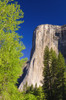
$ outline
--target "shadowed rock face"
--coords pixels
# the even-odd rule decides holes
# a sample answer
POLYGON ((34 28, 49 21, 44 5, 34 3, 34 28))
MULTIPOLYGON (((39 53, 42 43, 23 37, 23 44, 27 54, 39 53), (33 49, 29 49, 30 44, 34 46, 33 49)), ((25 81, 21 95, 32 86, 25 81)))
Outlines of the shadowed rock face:
POLYGON ((37 88, 38 87, 42 85, 41 81, 43 80, 42 71, 43 73, 43 62, 44 50, 47 45, 48 47, 50 48, 48 49, 53 48, 53 50, 55 50, 58 55, 58 51, 61 51, 64 57, 66 58, 66 25, 62 26, 52 25, 45 24, 47 25, 41 25, 36 28, 33 34, 32 48, 30 57, 30 61, 28 65, 27 66, 28 68, 27 73, 26 73, 24 78, 19 86, 19 90, 22 91, 23 87, 26 83, 26 81, 29 86, 33 84, 34 88, 36 83, 37 84, 37 88))
POLYGON ((66 25, 65 25, 61 27, 61 31, 60 38, 60 50, 66 60, 66 25))

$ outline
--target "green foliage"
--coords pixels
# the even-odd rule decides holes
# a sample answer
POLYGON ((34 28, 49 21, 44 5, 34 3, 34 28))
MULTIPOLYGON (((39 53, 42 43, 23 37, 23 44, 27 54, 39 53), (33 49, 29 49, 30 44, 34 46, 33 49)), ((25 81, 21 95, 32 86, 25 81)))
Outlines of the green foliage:
POLYGON ((61 53, 59 53, 58 58, 58 69, 57 80, 59 89, 58 87, 57 91, 58 89, 58 94, 61 94, 59 96, 60 100, 62 97, 62 100, 65 100, 66 98, 65 90, 66 92, 65 87, 65 79, 64 75, 65 67, 65 61, 61 53), (59 92, 59 90, 60 90, 60 91, 59 92))
MULTIPOLYGON (((25 93, 26 94, 31 94, 35 96, 36 100, 45 100, 45 96, 43 92, 42 87, 37 88, 37 86, 36 84, 34 89, 33 85, 32 85, 28 87, 27 88, 27 89, 25 93)), ((31 100, 32 100, 32 99, 31 98, 31 100)))
POLYGON ((24 99, 22 100, 37 100, 37 98, 32 94, 29 93, 24 95, 24 99))
POLYGON ((43 76, 44 76, 43 83, 43 89, 45 93, 47 99, 48 98, 50 97, 50 55, 49 48, 47 47, 45 48, 44 57, 44 63, 43 76))
POLYGON ((45 100, 43 99, 44 97, 44 92, 43 94, 42 89, 41 87, 37 89, 38 88, 33 89, 33 86, 32 86, 28 88, 27 86, 27 82, 25 86, 29 89, 28 90, 28 91, 22 93, 21 94, 18 90, 16 86, 17 80, 19 76, 20 75, 22 70, 21 68, 24 64, 26 60, 27 59, 20 59, 22 60, 18 59, 23 56, 22 50, 26 49, 25 48, 25 47, 21 41, 22 37, 23 36, 19 36, 16 32, 20 27, 19 25, 24 22, 19 19, 23 18, 24 13, 23 12, 20 8, 20 7, 21 6, 16 3, 13 3, 9 2, 14 0, 0 0, 0 13, 1 11, 0 16, 0 99, 3 100, 17 100, 15 99, 20 100, 45 100))
POLYGON ((14 1, 12 0, 0 0, 0 13, 1 11, 0 16, 0 93, 2 100, 16 100, 17 97, 17 100, 21 100, 19 98, 20 94, 17 89, 15 85, 20 74, 21 74, 22 68, 21 68, 24 64, 26 60, 27 59, 21 59, 20 61, 20 57, 24 56, 23 55, 22 50, 26 49, 25 48, 25 47, 21 41, 22 37, 23 36, 19 36, 15 31, 16 31, 20 28, 19 25, 20 24, 24 22, 18 19, 23 18, 24 13, 23 13, 21 9, 20 11, 20 5, 19 5, 16 3, 12 4, 14 3, 9 3, 9 1, 14 1))
POLYGON ((37 97, 37 100, 45 100, 45 96, 43 92, 42 87, 38 87, 40 88, 35 88, 34 93, 37 97))
POLYGON ((44 65, 43 74, 44 78, 43 83, 43 89, 45 93, 46 99, 49 100, 65 100, 65 80, 64 76, 65 66, 65 61, 61 53, 60 52, 57 58, 57 56, 55 52, 54 50, 53 52, 52 48, 50 51, 48 47, 45 48, 44 57, 44 65))
MULTIPOLYGON (((8 1, 10 0, 3 0, 3 2, 0 0, 0 13, 1 11, 0 16, 0 33, 2 33, 2 35, 5 31, 6 34, 10 32, 14 32, 19 29, 17 28, 20 28, 19 25, 20 24, 24 22, 19 20, 20 19, 21 17, 22 19, 24 14, 22 10, 20 10, 20 5, 17 5, 17 3, 13 4, 12 3, 8 4, 8 1), (17 21, 16 22, 16 20, 17 20, 17 21)), ((11 0, 11 1, 12 1, 13 0, 11 0)))

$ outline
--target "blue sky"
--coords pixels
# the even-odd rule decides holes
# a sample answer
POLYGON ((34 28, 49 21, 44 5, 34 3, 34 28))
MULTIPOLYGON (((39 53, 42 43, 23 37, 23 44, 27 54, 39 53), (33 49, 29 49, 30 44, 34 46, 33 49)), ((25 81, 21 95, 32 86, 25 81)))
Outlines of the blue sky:
POLYGON ((58 25, 62 25, 66 24, 66 0, 14 0, 18 2, 18 4, 20 4, 22 11, 23 9, 24 15, 24 22, 21 26, 20 24, 21 28, 21 30, 20 28, 18 32, 21 36, 22 33, 23 37, 23 40, 22 40, 26 48, 23 52, 24 53, 24 57, 28 57, 29 60, 30 56, 30 53, 32 45, 32 38, 34 29, 39 25, 44 24, 49 24, 58 25))

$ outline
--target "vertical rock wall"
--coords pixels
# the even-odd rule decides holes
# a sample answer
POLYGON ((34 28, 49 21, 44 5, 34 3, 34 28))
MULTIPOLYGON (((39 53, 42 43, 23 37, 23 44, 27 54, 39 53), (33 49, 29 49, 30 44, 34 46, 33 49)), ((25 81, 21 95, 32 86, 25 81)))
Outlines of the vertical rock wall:
MULTIPOLYGON (((52 46, 53 50, 55 50, 58 55, 58 51, 62 49, 59 48, 62 47, 61 43, 63 39, 62 40, 62 35, 61 31, 62 29, 65 30, 62 28, 65 28, 65 26, 63 27, 55 25, 51 25, 45 24, 46 25, 41 25, 36 28, 33 34, 32 48, 31 52, 30 61, 27 73, 26 73, 25 77, 19 87, 19 90, 22 91, 23 87, 26 83, 26 81, 29 86, 33 84, 34 87, 36 83, 38 87, 42 85, 41 81, 43 80, 42 71, 43 73, 43 62, 44 50, 47 45, 50 49, 52 46)), ((63 34, 65 34, 64 32, 63 34)))

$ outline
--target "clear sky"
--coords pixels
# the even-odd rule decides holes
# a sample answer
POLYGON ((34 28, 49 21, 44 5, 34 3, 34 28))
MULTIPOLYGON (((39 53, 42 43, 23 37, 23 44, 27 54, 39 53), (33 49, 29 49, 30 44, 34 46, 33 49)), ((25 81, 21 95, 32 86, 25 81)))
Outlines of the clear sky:
POLYGON ((21 26, 21 29, 19 29, 18 33, 23 35, 23 40, 22 40, 24 44, 26 47, 26 49, 22 52, 24 53, 24 57, 28 57, 29 60, 30 56, 30 53, 32 45, 32 40, 33 32, 36 27, 41 24, 49 24, 58 25, 62 25, 66 24, 66 0, 14 0, 18 2, 18 4, 20 4, 22 11, 23 9, 24 15, 24 22, 21 26))

